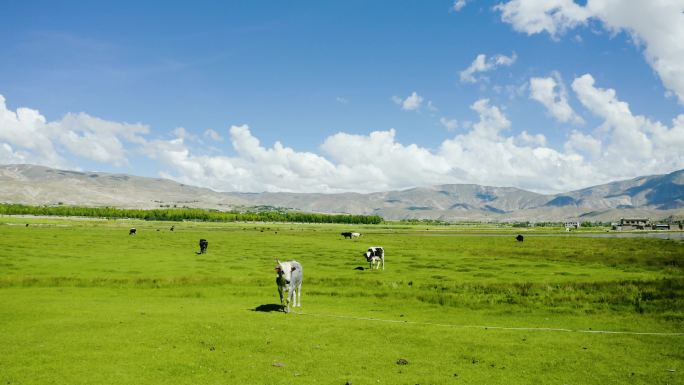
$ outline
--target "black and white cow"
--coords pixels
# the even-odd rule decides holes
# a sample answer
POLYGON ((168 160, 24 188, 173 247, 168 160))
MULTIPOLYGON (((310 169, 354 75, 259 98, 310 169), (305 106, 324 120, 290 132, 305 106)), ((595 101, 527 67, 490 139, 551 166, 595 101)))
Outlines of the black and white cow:
POLYGON ((516 240, 519 242, 523 242, 524 240, 524 239, 523 235, 519 234, 516 236, 516 240))
POLYGON ((370 269, 372 269, 375 264, 375 269, 379 269, 381 263, 384 271, 384 247, 374 246, 373 247, 369 247, 367 251, 362 254, 370 264, 370 269))
POLYGON ((277 274, 276 281, 281 304, 283 307, 284 312, 289 313, 291 302, 293 307, 301 307, 301 288, 303 277, 303 270, 301 264, 295 260, 283 262, 276 259, 277 266, 274 268, 277 274))
POLYGON ((136 235, 137 233, 137 232, 136 228, 130 228, 129 231, 129 235, 136 235))

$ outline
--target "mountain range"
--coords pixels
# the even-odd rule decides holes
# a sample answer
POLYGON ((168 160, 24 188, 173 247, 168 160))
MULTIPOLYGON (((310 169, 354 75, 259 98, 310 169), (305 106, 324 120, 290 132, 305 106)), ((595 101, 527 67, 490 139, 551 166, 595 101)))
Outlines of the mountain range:
POLYGON ((245 210, 257 206, 268 206, 307 212, 360 214, 377 215, 389 220, 408 219, 435 219, 449 221, 562 221, 569 220, 614 221, 624 217, 642 217, 656 219, 669 217, 684 218, 684 169, 664 175, 645 176, 596 186, 560 194, 541 194, 512 187, 495 187, 470 184, 453 184, 365 194, 355 193, 324 194, 316 193, 251 193, 217 192, 210 189, 186 185, 171 180, 110 173, 68 171, 33 165, 0 165, 0 202, 45 205, 109 206, 127 208, 196 207, 224 210, 245 210))

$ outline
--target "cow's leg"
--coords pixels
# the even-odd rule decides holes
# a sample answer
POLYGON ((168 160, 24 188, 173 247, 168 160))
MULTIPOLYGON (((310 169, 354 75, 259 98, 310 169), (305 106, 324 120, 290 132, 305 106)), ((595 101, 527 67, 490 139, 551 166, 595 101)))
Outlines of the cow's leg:
POLYGON ((296 291, 297 297, 297 307, 301 307, 301 284, 300 284, 297 289, 297 293, 296 291))
POLYGON ((384 257, 381 258, 382 266, 383 271, 384 269, 384 257))
POLYGON ((286 308, 287 310, 285 311, 289 313, 290 307, 293 300, 294 292, 294 287, 293 289, 292 287, 288 289, 288 293, 286 301, 287 303, 286 308))

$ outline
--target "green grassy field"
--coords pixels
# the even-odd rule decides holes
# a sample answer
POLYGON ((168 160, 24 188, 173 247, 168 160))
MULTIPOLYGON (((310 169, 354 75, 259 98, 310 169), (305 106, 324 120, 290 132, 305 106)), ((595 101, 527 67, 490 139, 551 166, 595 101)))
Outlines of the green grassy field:
POLYGON ((174 223, 0 217, 0 384, 346 384, 684 384, 684 334, 684 311, 684 242, 635 238, 624 239, 528 235, 521 244, 512 238, 519 228, 379 225, 374 226, 175 222, 175 232, 168 229, 174 223), (289 315, 273 309, 278 302, 273 258, 298 260, 304 267, 301 308, 289 315), (367 265, 360 253, 374 244, 386 249, 386 271, 356 270, 367 265), (365 235, 357 240, 344 240, 338 232, 357 229, 365 235), (209 239, 208 254, 197 255, 199 238, 209 239), (128 227, 137 227, 138 236, 128 236, 128 227), (484 236, 476 232, 501 233, 505 236, 484 236))

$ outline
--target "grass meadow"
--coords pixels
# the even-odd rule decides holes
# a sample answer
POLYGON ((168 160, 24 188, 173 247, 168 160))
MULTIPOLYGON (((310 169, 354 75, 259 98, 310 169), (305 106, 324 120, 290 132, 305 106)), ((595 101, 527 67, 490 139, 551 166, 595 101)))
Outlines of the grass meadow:
POLYGON ((151 222, 116 220, 0 217, 0 384, 592 384, 683 384, 684 380, 684 288, 684 242, 641 238, 602 238, 526 233, 525 242, 516 242, 513 236, 519 229, 487 227, 373 225, 369 226, 241 223, 151 222), (274 258, 299 260, 303 266, 302 307, 289 314, 277 311, 274 258), (386 249, 386 270, 370 271, 360 253, 375 245, 386 249), (338 232, 355 230, 364 234, 359 240, 343 239, 338 232), (197 255, 199 238, 209 240, 208 254, 197 255), (128 227, 137 227, 137 236, 128 236, 128 227))

